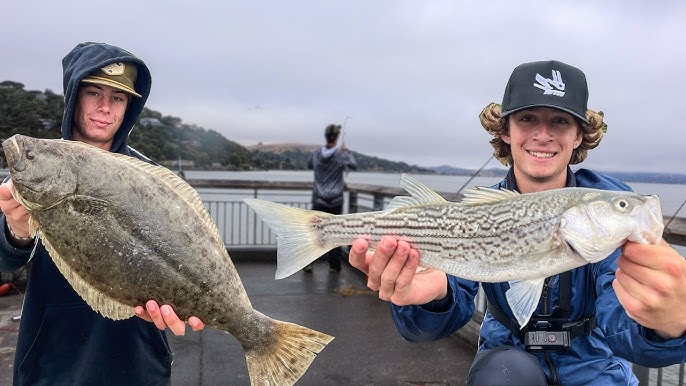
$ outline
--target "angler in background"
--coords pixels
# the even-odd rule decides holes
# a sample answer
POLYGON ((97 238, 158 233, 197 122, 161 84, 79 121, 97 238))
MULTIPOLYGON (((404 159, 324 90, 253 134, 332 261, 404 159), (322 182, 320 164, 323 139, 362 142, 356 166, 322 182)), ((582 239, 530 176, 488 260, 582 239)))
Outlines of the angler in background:
MULTIPOLYGON (((0 184, 0 222, 4 231, 0 232, 0 270, 11 272, 33 260, 22 310, 22 314, 14 365, 14 385, 48 384, 63 385, 125 384, 130 385, 167 385, 171 383, 172 355, 164 331, 168 326, 175 335, 184 335, 186 325, 169 305, 158 305, 153 299, 135 309, 137 318, 115 321, 106 318, 96 312, 76 293, 58 270, 42 243, 29 233, 29 212, 12 197, 12 180, 0 184)), ((61 130, 64 139, 84 142, 109 151, 153 162, 127 145, 128 136, 143 109, 151 88, 151 76, 148 68, 142 60, 121 48, 101 43, 81 43, 69 52, 62 61, 65 107, 61 130)), ((205 326, 197 317, 190 317, 188 321, 194 331, 205 326)))
MULTIPOLYGON (((314 186, 312 196, 312 210, 320 211, 333 214, 341 214, 343 210, 345 182, 343 173, 348 169, 357 170, 357 162, 344 143, 338 148, 337 143, 341 130, 341 125, 330 124, 326 127, 324 135, 327 143, 319 149, 315 149, 308 158, 308 168, 314 170, 314 186)), ((340 248, 335 248, 324 255, 329 264, 329 272, 340 272, 342 252, 340 248)), ((312 272, 314 264, 309 264, 302 269, 306 272, 312 272)))
MULTIPOLYGON (((481 327, 478 351, 469 373, 468 385, 624 384, 639 385, 629 362, 648 367, 661 367, 686 361, 686 261, 663 240, 660 245, 644 245, 628 242, 605 259, 547 278, 538 307, 526 326, 518 326, 505 298, 509 283, 482 283, 488 302, 488 309, 481 327)), ((495 187, 529 193, 567 187, 584 187, 609 190, 631 190, 629 186, 616 179, 585 169, 573 173, 568 165, 583 162, 589 150, 598 146, 606 130, 602 115, 587 109, 588 91, 585 74, 579 69, 557 61, 523 63, 515 68, 509 79, 501 105, 491 103, 480 114, 481 124, 493 137, 490 141, 500 162, 510 167, 508 176, 495 187)), ((379 298, 390 302, 391 314, 399 332, 410 341, 430 341, 449 336, 469 321, 475 309, 474 301, 479 283, 455 277, 434 269, 418 270, 419 252, 407 242, 386 235, 371 252, 368 241, 361 238, 354 242, 349 259, 351 264, 368 275, 368 288, 379 292, 379 298)))

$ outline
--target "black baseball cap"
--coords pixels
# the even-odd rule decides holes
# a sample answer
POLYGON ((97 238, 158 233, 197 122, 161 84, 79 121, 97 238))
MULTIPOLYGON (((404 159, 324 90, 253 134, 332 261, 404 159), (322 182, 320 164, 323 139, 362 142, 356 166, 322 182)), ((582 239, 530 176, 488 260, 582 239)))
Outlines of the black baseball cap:
POLYGON ((558 61, 552 60, 526 63, 520 65, 515 68, 510 77, 503 96, 501 117, 505 117, 510 114, 523 109, 542 106, 556 108, 571 114, 587 123, 586 114, 588 98, 588 89, 585 75, 580 69, 558 61))

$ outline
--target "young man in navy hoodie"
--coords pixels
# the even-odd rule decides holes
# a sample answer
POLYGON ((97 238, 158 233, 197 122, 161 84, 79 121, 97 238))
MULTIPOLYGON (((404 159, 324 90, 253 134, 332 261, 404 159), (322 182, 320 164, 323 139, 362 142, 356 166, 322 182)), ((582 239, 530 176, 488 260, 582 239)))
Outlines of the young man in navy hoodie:
MULTIPOLYGON (((0 234, 0 271, 14 271, 33 260, 23 306, 14 366, 14 385, 170 385, 172 356, 164 331, 168 326, 176 336, 185 332, 185 322, 180 320, 169 305, 160 306, 152 300, 135 308, 135 313, 140 317, 117 321, 105 318, 90 308, 76 293, 57 269, 40 240, 34 240, 29 234, 27 211, 11 197, 11 179, 0 185, 0 220, 3 230, 0 234)), ((150 93, 151 79, 149 69, 141 59, 118 47, 100 43, 81 43, 69 52, 62 61, 65 107, 61 130, 63 139, 81 141, 109 151, 124 154, 150 162, 147 158, 127 145, 128 136, 139 116, 150 93)), ((205 326, 197 317, 191 317, 188 321, 194 331, 205 326)))

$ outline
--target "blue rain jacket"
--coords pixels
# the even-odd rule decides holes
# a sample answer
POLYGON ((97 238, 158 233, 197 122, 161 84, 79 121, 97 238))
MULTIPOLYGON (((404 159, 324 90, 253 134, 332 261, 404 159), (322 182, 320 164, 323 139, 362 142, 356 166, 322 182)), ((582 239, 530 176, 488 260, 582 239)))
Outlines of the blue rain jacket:
MULTIPOLYGON (((91 309, 71 287, 58 270, 40 241, 32 254, 33 246, 23 249, 11 246, 4 231, 0 235, 0 271, 12 272, 27 264, 32 255, 32 263, 23 305, 18 341, 15 355, 13 385, 168 385, 171 381, 172 354, 164 332, 157 329, 155 325, 137 317, 116 321, 105 318, 91 309)), ((138 66, 138 76, 134 88, 143 98, 132 97, 121 126, 115 137, 111 151, 129 155, 152 162, 127 145, 128 135, 141 112, 150 91, 151 81, 149 70, 142 61, 124 50, 105 44, 85 43, 77 46, 63 59, 64 77, 65 110, 62 128, 63 139, 71 139, 74 108, 80 84, 83 77, 94 70, 115 62, 135 62, 138 66)), ((0 213, 0 225, 7 230, 6 217, 0 213)))
MULTIPOLYGON (((666 341, 650 330, 645 328, 629 318, 621 306, 611 285, 617 268, 616 261, 620 253, 619 249, 604 260, 573 269, 569 320, 579 320, 595 314, 597 326, 590 334, 574 338, 569 348, 563 351, 531 352, 538 358, 550 383, 552 366, 557 374, 559 385, 639 385, 631 369, 631 362, 647 367, 661 367, 684 362, 686 358, 686 337, 666 341)), ((474 299, 478 290, 479 283, 448 275, 449 294, 446 298, 420 306, 398 306, 391 304, 391 313, 398 331, 409 341, 418 342, 438 340, 455 332, 469 321, 475 309, 474 299)), ((480 330, 479 351, 509 344, 525 350, 523 342, 487 311, 480 330)), ((617 179, 580 168, 575 174, 568 170, 567 186, 575 186, 609 190, 632 190, 617 179)), ((505 297, 509 283, 481 283, 488 300, 513 318, 505 297)), ((559 302, 559 275, 554 275, 550 282, 549 311, 555 311, 559 302)), ((508 177, 495 187, 516 189, 512 169, 508 177)), ((542 298, 535 315, 541 315, 544 306, 542 298)))

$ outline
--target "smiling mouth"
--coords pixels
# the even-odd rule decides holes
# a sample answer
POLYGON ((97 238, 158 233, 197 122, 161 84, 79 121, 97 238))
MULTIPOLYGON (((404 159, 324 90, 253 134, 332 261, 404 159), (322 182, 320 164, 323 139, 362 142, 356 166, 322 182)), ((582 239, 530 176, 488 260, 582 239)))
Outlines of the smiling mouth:
POLYGON ((555 153, 545 152, 527 151, 529 154, 535 157, 540 158, 551 158, 555 156, 557 154, 555 153))

